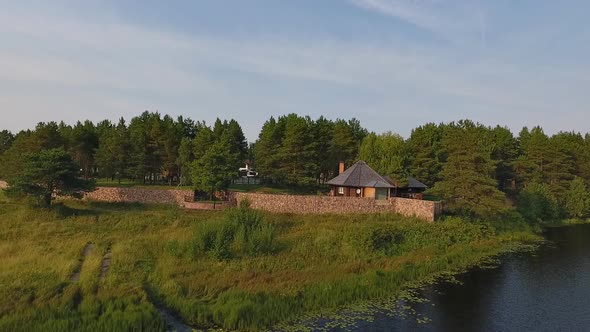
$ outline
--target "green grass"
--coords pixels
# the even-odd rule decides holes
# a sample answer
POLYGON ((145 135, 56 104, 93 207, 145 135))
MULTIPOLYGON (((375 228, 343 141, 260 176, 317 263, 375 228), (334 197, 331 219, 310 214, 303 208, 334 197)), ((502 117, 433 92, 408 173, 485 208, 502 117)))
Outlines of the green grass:
POLYGON ((329 191, 329 186, 300 186, 278 185, 250 184, 244 184, 238 185, 234 184, 229 186, 229 190, 237 192, 255 193, 276 194, 308 195, 324 194, 329 191))
POLYGON ((486 223, 469 223, 453 218, 433 224, 392 215, 304 216, 265 214, 249 211, 187 211, 168 206, 68 201, 52 210, 34 210, 18 204, 0 204, 0 330, 20 331, 39 330, 85 330, 89 331, 164 330, 164 324, 153 305, 160 303, 192 326, 247 330, 256 330, 295 320, 303 315, 330 311, 359 302, 396 295, 406 284, 428 279, 443 272, 460 270, 524 243, 539 241, 539 237, 525 227, 501 231, 486 223), (96 246, 84 261, 79 283, 70 281, 84 247, 90 241, 96 246), (112 252, 112 265, 104 281, 98 279, 102 256, 110 243, 112 252))
POLYGON ((127 179, 122 179, 120 184, 118 180, 113 180, 107 179, 101 178, 103 179, 96 179, 96 186, 101 187, 108 187, 131 188, 135 188, 157 190, 184 189, 191 190, 194 188, 191 186, 168 185, 166 184, 154 184, 144 183, 140 181, 135 181, 127 179))

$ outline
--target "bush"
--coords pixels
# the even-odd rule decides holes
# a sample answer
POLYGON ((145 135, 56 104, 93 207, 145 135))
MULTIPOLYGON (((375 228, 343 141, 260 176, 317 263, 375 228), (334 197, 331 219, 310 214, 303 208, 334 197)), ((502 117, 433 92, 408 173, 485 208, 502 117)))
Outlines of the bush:
POLYGON ((195 236, 190 245, 191 256, 195 256, 201 253, 207 253, 217 259, 222 260, 231 258, 233 254, 242 254, 254 256, 272 253, 275 249, 275 229, 274 225, 265 221, 261 213, 250 208, 248 203, 244 202, 238 207, 227 211, 222 221, 214 223, 205 224, 196 231, 195 236))
POLYGON ((558 207, 555 199, 545 184, 537 183, 532 183, 519 194, 517 202, 517 210, 528 222, 532 224, 544 221, 549 221, 557 219, 559 215, 558 207))
POLYGON ((366 246, 372 251, 384 253, 382 254, 389 256, 397 254, 399 246, 404 240, 404 235, 399 231, 394 228, 385 226, 376 229, 371 232, 368 238, 368 242, 366 246))

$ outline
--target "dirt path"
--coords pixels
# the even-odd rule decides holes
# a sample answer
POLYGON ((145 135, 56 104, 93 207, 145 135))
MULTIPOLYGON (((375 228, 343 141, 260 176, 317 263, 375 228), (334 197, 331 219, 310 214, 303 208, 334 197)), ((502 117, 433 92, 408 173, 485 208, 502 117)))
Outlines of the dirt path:
POLYGON ((100 280, 104 280, 109 270, 111 265, 112 257, 111 249, 112 243, 110 243, 107 248, 101 264, 100 280))
POLYGON ((71 277, 70 276, 70 281, 75 282, 76 282, 80 280, 80 276, 83 264, 86 258, 94 248, 94 244, 90 242, 86 244, 86 245, 79 260, 79 263, 71 277))

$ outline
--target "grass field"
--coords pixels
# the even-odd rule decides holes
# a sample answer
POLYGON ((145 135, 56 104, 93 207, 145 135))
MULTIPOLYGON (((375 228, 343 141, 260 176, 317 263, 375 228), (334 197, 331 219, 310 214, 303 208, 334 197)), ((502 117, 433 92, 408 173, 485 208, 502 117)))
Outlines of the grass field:
POLYGON ((219 327, 227 329, 256 330, 291 321, 304 314, 325 312, 358 302, 394 295, 407 283, 426 279, 441 272, 462 269, 490 256, 512 249, 521 244, 538 241, 539 237, 525 226, 496 228, 484 223, 470 223, 452 218, 435 224, 389 215, 323 216, 303 216, 264 214, 245 209, 222 212, 181 210, 170 206, 151 206, 136 204, 111 204, 69 201, 50 210, 35 210, 19 204, 9 203, 0 195, 0 331, 43 331, 80 330, 84 331, 163 330, 165 325, 154 305, 162 306, 179 316, 187 324, 200 328, 219 327), (109 247, 113 259, 104 279, 99 278, 103 259, 109 247), (83 251, 90 242, 93 246, 82 262, 83 251), (71 280, 77 269, 80 273, 79 280, 71 280))

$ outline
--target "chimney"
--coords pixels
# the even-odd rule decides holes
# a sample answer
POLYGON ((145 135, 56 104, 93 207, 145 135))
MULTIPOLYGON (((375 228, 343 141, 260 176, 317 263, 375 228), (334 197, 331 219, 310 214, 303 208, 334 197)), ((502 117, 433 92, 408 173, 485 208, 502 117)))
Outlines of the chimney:
POLYGON ((339 166, 339 174, 342 174, 343 173, 345 169, 345 165, 344 161, 340 161, 339 166))

